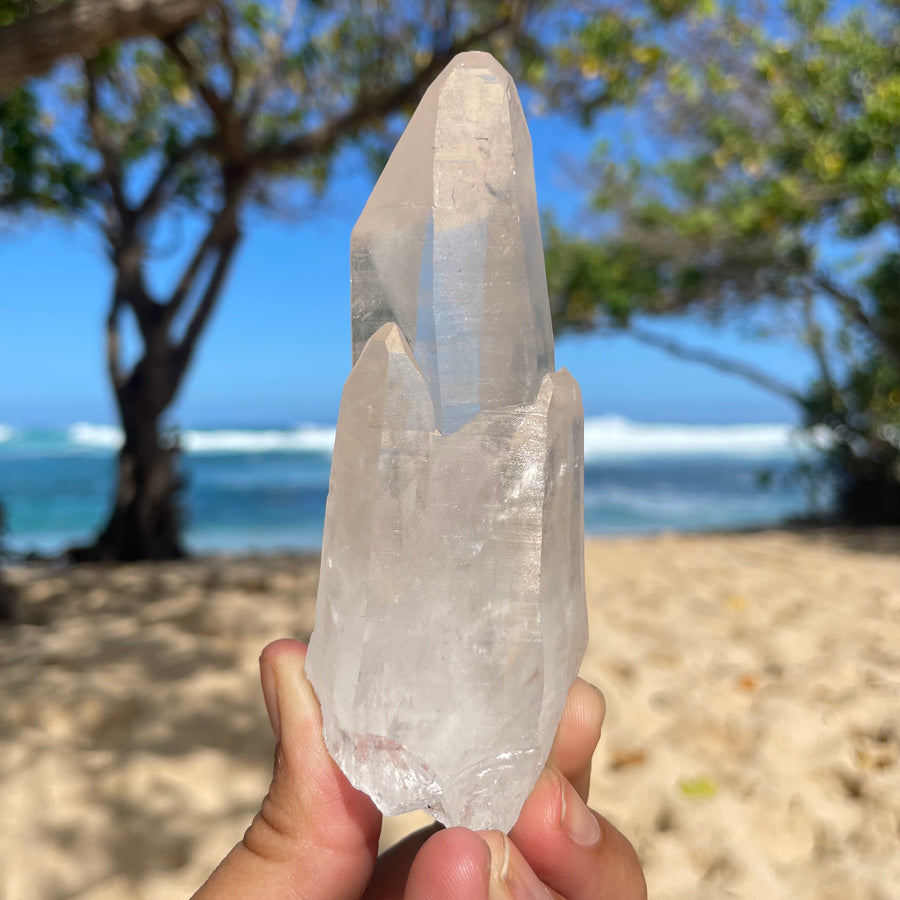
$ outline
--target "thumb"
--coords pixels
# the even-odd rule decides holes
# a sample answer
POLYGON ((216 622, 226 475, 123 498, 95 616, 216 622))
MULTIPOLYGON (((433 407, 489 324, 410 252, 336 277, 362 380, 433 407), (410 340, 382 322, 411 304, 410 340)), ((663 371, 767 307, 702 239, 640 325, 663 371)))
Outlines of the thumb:
POLYGON ((256 900, 295 900, 359 898, 371 876, 376 856, 382 816, 366 795, 354 789, 327 752, 322 735, 322 720, 318 701, 304 671, 306 648, 294 640, 279 640, 267 646, 260 657, 261 678, 267 707, 277 741, 273 779, 268 793, 244 838, 228 855, 195 896, 195 900, 222 900, 252 897, 256 900))

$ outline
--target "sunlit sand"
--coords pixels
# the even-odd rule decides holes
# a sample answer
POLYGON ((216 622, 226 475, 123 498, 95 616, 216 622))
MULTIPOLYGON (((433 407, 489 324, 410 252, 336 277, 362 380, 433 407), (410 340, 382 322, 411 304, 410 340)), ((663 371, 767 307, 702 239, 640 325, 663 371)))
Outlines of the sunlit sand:
MULTIPOLYGON (((594 540, 588 543, 587 572, 592 635, 582 673, 605 690, 609 712, 594 767, 592 803, 625 831, 639 849, 654 898, 887 898, 900 883, 897 822, 900 817, 900 720, 897 716, 900 660, 900 533, 775 532, 594 540)), ((18 625, 0 627, 0 896, 20 900, 69 898, 154 900, 189 895, 243 832, 267 788, 273 744, 257 681, 257 657, 267 641, 285 635, 308 636, 313 624, 317 561, 282 556, 265 559, 204 559, 189 563, 53 570, 14 569, 9 577, 21 590, 18 625)), ((391 838, 404 826, 391 822, 391 838)))

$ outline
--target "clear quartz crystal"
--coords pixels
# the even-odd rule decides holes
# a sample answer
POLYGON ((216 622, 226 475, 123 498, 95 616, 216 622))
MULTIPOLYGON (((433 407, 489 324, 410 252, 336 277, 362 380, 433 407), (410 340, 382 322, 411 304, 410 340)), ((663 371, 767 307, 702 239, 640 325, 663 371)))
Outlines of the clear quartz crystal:
POLYGON ((446 825, 510 829, 545 762, 570 687, 588 641, 583 574, 583 415, 578 385, 565 369, 553 373, 553 343, 528 130, 514 84, 503 68, 487 53, 467 53, 457 56, 426 93, 389 161, 353 231, 351 246, 354 365, 343 392, 333 458, 316 617, 306 668, 321 702, 328 749, 353 784, 369 794, 386 815, 424 808, 446 825))

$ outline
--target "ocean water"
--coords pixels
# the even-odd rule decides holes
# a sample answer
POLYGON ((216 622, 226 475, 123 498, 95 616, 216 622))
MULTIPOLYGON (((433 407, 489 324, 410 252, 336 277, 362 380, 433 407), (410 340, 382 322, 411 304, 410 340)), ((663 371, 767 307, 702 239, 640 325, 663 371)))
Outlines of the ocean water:
MULTIPOLYGON (((612 416, 588 419, 585 424, 585 521, 588 534, 647 533, 664 529, 701 530, 769 525, 811 511, 803 480, 796 476, 797 463, 810 452, 787 425, 690 426, 643 424, 612 416)), ((183 433, 186 537, 189 548, 197 552, 319 548, 335 428, 304 425, 287 429, 190 430, 183 433)), ((102 523, 111 498, 119 433, 116 427, 78 423, 60 430, 23 430, 0 424, 0 497, 8 516, 5 545, 18 552, 54 552, 90 538, 102 523)))

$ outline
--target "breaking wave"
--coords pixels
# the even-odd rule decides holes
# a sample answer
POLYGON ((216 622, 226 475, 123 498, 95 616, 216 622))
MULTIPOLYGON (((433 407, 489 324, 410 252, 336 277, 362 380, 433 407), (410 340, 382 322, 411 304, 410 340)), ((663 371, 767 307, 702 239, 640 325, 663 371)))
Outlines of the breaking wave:
POLYGON ((603 416, 587 419, 585 423, 585 456, 588 461, 627 456, 698 456, 766 457, 792 455, 798 450, 794 434, 795 428, 788 424, 693 425, 638 423, 619 416, 603 416))
MULTIPOLYGON (((699 425, 642 423, 611 415, 588 418, 585 423, 585 458, 588 463, 629 459, 707 457, 755 459, 795 457, 816 444, 823 446, 828 437, 802 435, 788 424, 699 425)), ((326 425, 302 424, 292 428, 246 429, 187 429, 179 433, 180 443, 187 453, 195 455, 223 455, 285 453, 329 455, 334 447, 335 427, 326 425)), ((80 422, 63 429, 35 431, 0 424, 0 441, 6 454, 19 452, 53 456, 94 451, 113 451, 121 447, 122 433, 118 426, 80 422)))
MULTIPOLYGON (((307 452, 330 453, 333 447, 335 430, 331 427, 313 426, 302 426, 292 429, 271 429, 255 430, 245 429, 199 430, 186 430, 180 434, 180 440, 185 452, 199 454, 223 454, 285 452, 307 452)), ((117 449, 122 444, 122 432, 117 426, 77 423, 68 429, 67 437, 71 444, 80 447, 117 449)))
POLYGON ((334 446, 335 428, 312 426, 302 426, 291 430, 234 430, 204 431, 194 430, 185 432, 182 438, 183 445, 188 452, 199 453, 252 453, 292 451, 330 453, 334 446))
POLYGON ((98 425, 86 423, 76 423, 68 428, 67 433, 68 443, 76 447, 116 449, 122 445, 122 432, 118 427, 109 425, 98 425))

